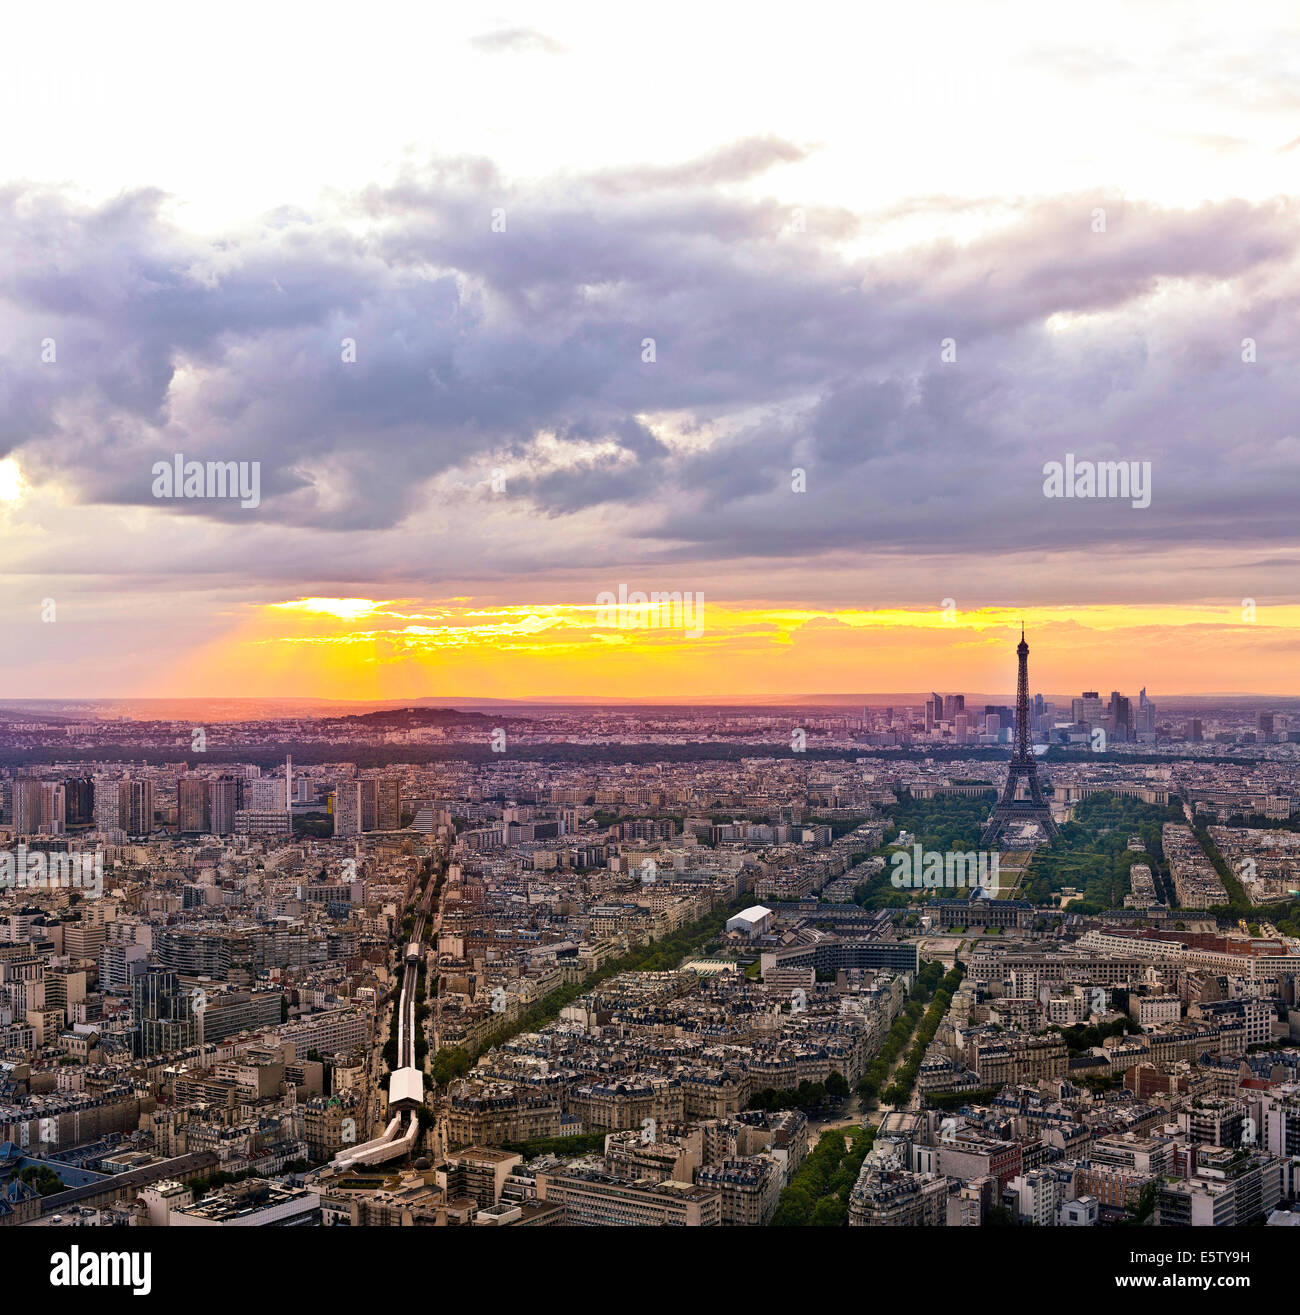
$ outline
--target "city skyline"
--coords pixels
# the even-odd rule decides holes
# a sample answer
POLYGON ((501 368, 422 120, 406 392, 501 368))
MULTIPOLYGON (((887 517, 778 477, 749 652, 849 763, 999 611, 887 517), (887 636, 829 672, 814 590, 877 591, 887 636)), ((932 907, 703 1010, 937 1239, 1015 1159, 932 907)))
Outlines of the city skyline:
POLYGON ((951 1272, 1040 1301, 1287 1285, 1300 1211, 1300 32, 1294 0, 1228 10, 1216 0, 770 7, 559 0, 460 4, 69 2, 7 11, 0 55, 0 925, 0 1236, 13 1238, 4 1312, 96 1292, 248 1303, 266 1276, 331 1312, 358 1288, 375 1304, 453 1303, 458 1260, 509 1261, 531 1293, 572 1270, 562 1229, 641 1227, 660 1269, 726 1253, 724 1228, 776 1229, 795 1244, 765 1269, 808 1301, 820 1257, 862 1244, 916 1298, 942 1249, 951 1272))

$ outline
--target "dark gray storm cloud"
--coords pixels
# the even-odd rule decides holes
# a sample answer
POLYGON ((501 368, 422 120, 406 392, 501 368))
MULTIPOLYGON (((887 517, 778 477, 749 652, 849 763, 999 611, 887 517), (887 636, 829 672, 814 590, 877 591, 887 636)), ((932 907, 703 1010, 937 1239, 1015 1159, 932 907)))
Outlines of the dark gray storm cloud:
MULTIPOLYGON (((86 502, 151 505, 150 465, 173 456, 261 462, 263 523, 336 532, 387 528, 428 507, 438 476, 484 481, 498 460, 514 461, 509 497, 544 537, 592 509, 636 510, 639 538, 663 554, 714 560, 846 551, 1012 552, 1059 547, 1282 543, 1293 537, 1300 460, 1295 206, 1231 202, 1181 210, 1114 204, 1096 232, 1094 196, 1003 206, 1007 218, 968 243, 878 248, 873 219, 738 196, 726 186, 803 156, 803 147, 761 137, 680 164, 515 185, 484 159, 446 159, 357 197, 327 219, 280 211, 256 230, 203 240, 168 220, 160 196, 142 191, 90 209, 57 192, 11 186, 0 192, 0 454, 17 451, 29 481, 56 480, 86 502), (1150 461, 1152 506, 1044 499, 1042 465, 1072 452, 1081 459, 1150 461), (570 462, 544 457, 536 440, 544 435, 570 462), (793 470, 805 471, 807 493, 791 492, 793 470)), ((176 509, 209 518, 243 517, 237 506, 200 502, 176 509)))

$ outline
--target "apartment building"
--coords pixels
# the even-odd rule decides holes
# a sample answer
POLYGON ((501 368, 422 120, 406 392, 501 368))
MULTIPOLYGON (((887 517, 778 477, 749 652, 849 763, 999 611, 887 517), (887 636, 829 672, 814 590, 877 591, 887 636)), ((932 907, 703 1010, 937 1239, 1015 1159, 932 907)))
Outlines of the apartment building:
POLYGON ((563 1115, 558 1095, 532 1090, 523 1086, 503 1083, 461 1082, 450 1094, 445 1122, 446 1142, 452 1146, 490 1146, 559 1136, 563 1115))
POLYGON ((758 1227, 769 1223, 777 1208, 782 1185, 782 1175, 778 1166, 772 1159, 756 1156, 729 1160, 701 1169, 695 1179, 697 1186, 719 1190, 722 1200, 722 1225, 758 1227))
POLYGON ((851 1192, 848 1223, 850 1227, 943 1226, 946 1222, 949 1185, 946 1178, 883 1167, 869 1157, 851 1192))
POLYGON ((1190 1180, 1162 1183, 1158 1194, 1155 1223, 1169 1227, 1221 1227, 1246 1225, 1276 1208, 1283 1195, 1283 1166, 1280 1160, 1266 1152, 1240 1148, 1201 1153, 1195 1174, 1190 1180))
POLYGON ((564 1204, 566 1226, 720 1226, 722 1222, 722 1190, 680 1182, 626 1181, 592 1170, 540 1171, 536 1176, 538 1201, 564 1204))

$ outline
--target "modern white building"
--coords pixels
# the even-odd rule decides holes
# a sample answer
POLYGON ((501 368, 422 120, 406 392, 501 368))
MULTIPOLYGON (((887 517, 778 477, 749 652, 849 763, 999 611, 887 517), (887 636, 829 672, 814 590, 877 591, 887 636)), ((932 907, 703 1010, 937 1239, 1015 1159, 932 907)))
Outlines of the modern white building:
POLYGON ((742 911, 727 921, 724 928, 728 932, 737 931, 748 935, 751 939, 767 932, 770 928, 773 915, 772 910, 760 905, 756 905, 742 911))

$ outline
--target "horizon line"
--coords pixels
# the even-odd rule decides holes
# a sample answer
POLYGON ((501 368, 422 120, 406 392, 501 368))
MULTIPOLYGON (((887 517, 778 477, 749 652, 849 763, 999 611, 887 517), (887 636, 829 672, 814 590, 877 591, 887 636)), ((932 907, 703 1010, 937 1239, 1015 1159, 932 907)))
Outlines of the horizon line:
MULTIPOLYGON (((17 695, 0 698, 0 708, 22 703, 135 703, 192 702, 338 704, 409 706, 420 703, 439 702, 600 704, 605 703, 654 703, 665 706, 704 704, 719 706, 776 701, 795 703, 813 700, 842 699, 847 707, 873 699, 925 698, 934 693, 1015 697, 1013 692, 917 689, 904 691, 806 692, 797 694, 711 695, 666 695, 653 693, 642 696, 577 694, 565 695, 511 696, 428 694, 373 698, 313 695, 231 695, 207 694, 143 695, 17 695)), ((1148 692, 1148 700, 1186 698, 1300 699, 1300 692, 1233 690, 1196 690, 1148 692)), ((1045 698, 1075 698, 1081 695, 1037 692, 1045 698)))

